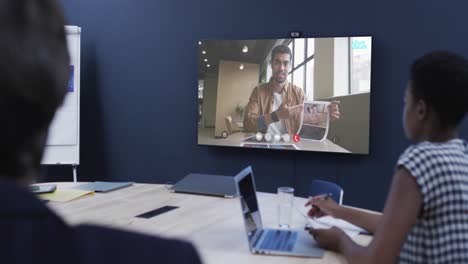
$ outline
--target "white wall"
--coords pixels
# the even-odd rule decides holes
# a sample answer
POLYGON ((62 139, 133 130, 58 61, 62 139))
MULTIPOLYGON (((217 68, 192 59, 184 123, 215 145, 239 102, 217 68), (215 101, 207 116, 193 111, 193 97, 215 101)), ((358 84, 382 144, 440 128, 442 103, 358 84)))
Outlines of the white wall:
POLYGON ((364 93, 348 95, 349 89, 349 42, 348 38, 315 38, 315 47, 314 96, 316 101, 325 100, 327 101, 336 100, 340 101, 340 119, 330 123, 330 127, 328 139, 332 140, 336 138, 339 140, 337 144, 345 148, 354 153, 368 153, 369 149, 369 141, 370 93, 364 93))
POLYGON ((321 100, 335 96, 340 96, 348 94, 349 88, 349 38, 345 37, 341 38, 315 38, 315 52, 314 59, 315 57, 314 74, 314 96, 315 100, 321 100))
POLYGON ((367 154, 369 150, 369 138, 370 104, 370 93, 362 93, 358 94, 329 98, 331 99, 340 101, 340 119, 330 123, 330 129, 327 138, 331 140, 336 137, 340 140, 337 144, 345 148, 353 153, 367 154))
POLYGON ((314 100, 321 100, 325 98, 333 97, 334 77, 334 38, 315 38, 314 73, 314 100))
POLYGON ((204 83, 203 100, 202 117, 201 121, 202 127, 208 128, 209 127, 215 127, 216 111, 217 87, 218 78, 217 75, 212 74, 208 74, 205 76, 204 83))
POLYGON ((349 92, 349 41, 349 37, 343 37, 341 38, 335 38, 334 41, 334 96, 338 96, 347 95, 349 92))
POLYGON ((235 121, 235 108, 237 104, 241 104, 245 106, 248 102, 251 93, 253 89, 258 83, 259 80, 260 68, 258 64, 244 63, 244 70, 239 69, 241 62, 229 61, 220 61, 219 65, 218 76, 216 111, 215 132, 215 136, 221 136, 222 131, 226 130, 225 119, 226 115, 231 115, 235 121))

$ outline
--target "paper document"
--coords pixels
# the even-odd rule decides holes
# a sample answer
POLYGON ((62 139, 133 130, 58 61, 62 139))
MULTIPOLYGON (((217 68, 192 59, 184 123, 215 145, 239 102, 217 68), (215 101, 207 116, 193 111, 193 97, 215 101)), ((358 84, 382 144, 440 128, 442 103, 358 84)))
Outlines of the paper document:
POLYGON ((360 232, 356 230, 352 230, 343 228, 339 226, 334 225, 330 225, 324 224, 318 221, 316 221, 317 219, 310 218, 309 217, 307 226, 309 226, 316 229, 328 229, 334 226, 341 229, 342 230, 350 237, 354 237, 358 235, 360 232))
POLYGON ((329 128, 329 113, 328 108, 329 102, 315 101, 304 101, 304 109, 302 114, 302 118, 300 128, 298 133, 302 139, 321 141, 326 140, 329 128))
POLYGON ((95 181, 95 182, 84 184, 77 187, 75 189, 90 191, 101 192, 108 192, 119 189, 127 187, 133 185, 133 182, 107 182, 95 181))
POLYGON ((40 194, 39 196, 41 199, 48 200, 56 202, 67 202, 78 198, 87 195, 95 193, 92 191, 87 191, 72 189, 63 189, 57 188, 56 192, 50 193, 40 194))
POLYGON ((319 223, 330 227, 333 226, 339 227, 340 229, 360 232, 366 232, 365 230, 344 220, 335 218, 330 216, 324 216, 322 217, 313 219, 314 221, 319 223))
POLYGON ((325 216, 318 218, 312 218, 307 215, 307 212, 296 207, 297 211, 305 218, 307 222, 307 226, 311 226, 312 228, 319 229, 326 229, 330 228, 334 226, 344 231, 348 236, 352 237, 356 236, 361 232, 366 232, 365 230, 348 222, 344 220, 335 218, 330 216, 325 216))

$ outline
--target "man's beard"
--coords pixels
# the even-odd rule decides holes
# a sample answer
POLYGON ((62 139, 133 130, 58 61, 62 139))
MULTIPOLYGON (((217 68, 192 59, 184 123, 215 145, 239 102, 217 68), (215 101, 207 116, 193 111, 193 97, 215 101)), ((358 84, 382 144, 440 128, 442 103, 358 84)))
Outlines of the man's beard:
POLYGON ((284 78, 277 76, 279 77, 275 77, 274 79, 277 83, 281 84, 287 81, 285 80, 288 78, 284 77, 284 78))

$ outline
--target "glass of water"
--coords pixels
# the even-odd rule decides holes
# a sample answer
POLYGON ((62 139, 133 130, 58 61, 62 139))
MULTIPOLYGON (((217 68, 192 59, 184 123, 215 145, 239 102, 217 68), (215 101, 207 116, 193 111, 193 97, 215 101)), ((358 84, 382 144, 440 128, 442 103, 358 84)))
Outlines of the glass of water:
POLYGON ((294 192, 294 188, 290 187, 279 187, 277 192, 278 194, 278 224, 280 228, 290 228, 291 226, 291 221, 293 205, 294 192))

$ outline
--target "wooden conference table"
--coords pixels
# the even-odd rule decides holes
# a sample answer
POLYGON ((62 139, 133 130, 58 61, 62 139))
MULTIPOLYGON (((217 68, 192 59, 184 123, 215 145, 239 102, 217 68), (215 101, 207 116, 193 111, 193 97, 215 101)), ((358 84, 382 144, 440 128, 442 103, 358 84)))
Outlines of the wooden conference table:
MULTIPOLYGON (((327 251, 323 258, 305 258, 274 256, 256 255, 250 253, 248 245, 241 212, 239 198, 232 199, 186 194, 172 193, 167 190, 167 186, 154 184, 134 184, 133 186, 107 193, 98 193, 80 198, 66 203, 49 202, 48 206, 58 214, 63 217, 66 222, 72 225, 83 223, 89 223, 139 232, 147 234, 186 239, 192 242, 198 250, 204 263, 209 264, 215 263, 232 264, 266 263, 270 264, 279 263, 347 263, 341 255, 327 251), (149 219, 135 218, 135 216, 167 205, 180 207, 149 219)), ((258 192, 258 199, 264 227, 275 227, 277 220, 277 200, 275 194, 258 192)), ((297 212, 293 211, 292 223, 294 228, 303 228, 305 221, 304 217, 297 212)), ((359 235, 353 239, 361 244, 367 244, 371 241, 371 236, 359 235)), ((71 188, 83 183, 57 183, 59 188, 71 188)), ((307 199, 295 197, 294 204, 302 207, 307 199)))

